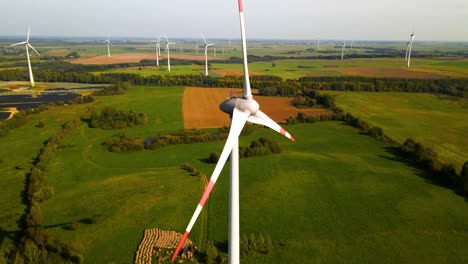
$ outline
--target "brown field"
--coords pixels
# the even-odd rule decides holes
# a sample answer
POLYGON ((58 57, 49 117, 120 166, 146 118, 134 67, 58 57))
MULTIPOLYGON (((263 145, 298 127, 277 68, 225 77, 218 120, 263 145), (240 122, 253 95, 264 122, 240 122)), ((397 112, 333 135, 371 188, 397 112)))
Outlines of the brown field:
POLYGON ((443 76, 437 75, 431 73, 425 72, 421 72, 404 69, 396 68, 378 68, 356 67, 352 67, 348 68, 337 68, 333 70, 349 75, 354 75, 372 77, 383 77, 406 78, 418 78, 425 79, 429 78, 431 79, 440 78, 444 78, 443 76))
MULTIPOLYGON (((231 96, 242 96, 242 89, 218 88, 209 88, 188 87, 184 90, 183 100, 184 129, 203 128, 215 128, 224 126, 229 126, 230 121, 228 115, 219 110, 219 104, 225 99, 231 96)), ((284 122, 289 116, 296 116, 298 112, 303 112, 307 115, 314 115, 331 114, 332 112, 326 109, 300 109, 296 108, 290 104, 291 98, 279 97, 270 97, 256 96, 255 99, 260 105, 263 112, 277 122, 284 122)))
MULTIPOLYGON (((213 72, 222 77, 227 76, 243 76, 244 74, 243 70, 229 70, 215 69, 217 70, 212 70, 213 72)), ((250 76, 259 75, 264 75, 264 74, 257 72, 249 70, 249 74, 250 76)))
MULTIPOLYGON (((83 58, 71 61, 71 63, 75 64, 96 65, 110 64, 129 63, 137 63, 145 59, 155 60, 155 55, 147 53, 125 53, 123 54, 111 54, 111 59, 106 55, 102 55, 94 57, 88 58, 83 58)), ((205 60, 204 56, 183 55, 179 54, 171 55, 171 58, 186 60, 205 60)), ((223 60, 222 58, 210 57, 209 56, 209 60, 223 60)), ((162 59, 166 58, 165 54, 160 56, 161 60, 162 59)))

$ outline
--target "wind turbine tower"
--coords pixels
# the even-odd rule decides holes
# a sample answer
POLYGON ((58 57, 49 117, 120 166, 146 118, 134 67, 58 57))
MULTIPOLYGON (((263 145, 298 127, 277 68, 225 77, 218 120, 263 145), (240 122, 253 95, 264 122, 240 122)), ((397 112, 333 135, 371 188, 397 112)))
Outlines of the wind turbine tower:
POLYGON ((345 45, 345 41, 343 41, 342 46, 341 56, 341 60, 345 59, 344 58, 344 53, 345 45))
POLYGON ((160 43, 161 35, 158 36, 160 37, 156 38, 158 39, 152 42, 156 44, 156 59, 157 65, 159 68, 159 63, 160 47, 160 43))
POLYGON ((110 45, 113 45, 111 41, 110 40, 110 35, 108 35, 108 39, 104 41, 107 43, 108 54, 108 58, 111 58, 110 49, 110 45))
POLYGON ((170 58, 170 45, 177 44, 174 42, 169 42, 169 41, 166 34, 164 32, 164 36, 165 38, 167 43, 166 48, 167 55, 168 65, 168 69, 169 73, 171 71, 170 58))
POLYGON ((205 44, 205 48, 204 52, 205 58, 205 76, 208 76, 208 47, 213 45, 216 43, 208 43, 202 33, 201 35, 205 44))
POLYGON ((407 61, 407 65, 408 69, 410 67, 410 63, 412 48, 413 43, 415 35, 413 29, 413 32, 410 36, 410 41, 408 53, 407 61))
POLYGON ((247 52, 243 11, 242 0, 238 0, 241 34, 243 57, 244 79, 244 92, 243 97, 232 97, 223 101, 220 105, 220 109, 231 116, 231 122, 229 134, 217 164, 213 172, 209 182, 187 227, 170 261, 174 262, 183 246, 189 234, 209 196, 229 156, 231 157, 230 162, 230 180, 229 233, 228 258, 228 264, 236 264, 240 263, 239 230, 239 159, 238 138, 246 122, 249 122, 266 126, 280 133, 295 142, 295 139, 279 125, 260 110, 260 106, 253 98, 250 85, 247 60, 247 52))
POLYGON ((10 46, 25 45, 27 58, 29 74, 30 78, 31 88, 35 86, 34 77, 33 79, 32 69, 31 65, 29 52, 28 47, 30 47, 34 52, 40 56, 40 55, 34 47, 29 43, 30 31, 30 25, 28 29, 27 37, 26 41, 21 42, 10 45, 10 46))

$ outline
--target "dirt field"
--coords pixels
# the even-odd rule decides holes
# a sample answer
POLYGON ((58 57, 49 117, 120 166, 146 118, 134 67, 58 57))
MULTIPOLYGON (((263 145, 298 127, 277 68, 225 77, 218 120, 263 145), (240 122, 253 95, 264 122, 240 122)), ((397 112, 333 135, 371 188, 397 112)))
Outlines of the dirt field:
MULTIPOLYGON (((144 53, 127 53, 123 54, 111 54, 111 59, 106 55, 102 55, 94 57, 88 58, 84 58, 71 61, 71 63, 75 64, 96 65, 108 64, 131 63, 137 63, 144 59, 155 60, 156 58, 154 54, 144 53)), ((171 54, 171 58, 187 60, 199 60, 201 61, 205 59, 204 56, 198 56, 175 54, 171 54)), ((210 57, 209 56, 209 60, 223 60, 222 58, 210 57)), ((163 59, 167 57, 163 54, 159 58, 163 59)))
MULTIPOLYGON (((230 120, 227 114, 219 110, 219 104, 225 99, 231 96, 242 96, 242 89, 218 88, 203 88, 189 87, 184 90, 183 103, 184 128, 188 129, 197 128, 216 128, 224 125, 229 126, 230 120)), ((277 122, 284 122, 289 116, 296 116, 298 112, 303 112, 307 115, 313 115, 330 114, 331 112, 326 109, 298 109, 290 104, 291 98, 279 97, 268 97, 256 96, 255 99, 261 105, 261 110, 277 122)))
POLYGON ((383 77, 406 78, 418 78, 425 79, 429 78, 432 79, 439 78, 443 78, 443 76, 435 75, 430 73, 413 71, 404 69, 394 68, 378 68, 356 67, 349 68, 337 68, 333 70, 349 75, 354 75, 372 77, 383 77))

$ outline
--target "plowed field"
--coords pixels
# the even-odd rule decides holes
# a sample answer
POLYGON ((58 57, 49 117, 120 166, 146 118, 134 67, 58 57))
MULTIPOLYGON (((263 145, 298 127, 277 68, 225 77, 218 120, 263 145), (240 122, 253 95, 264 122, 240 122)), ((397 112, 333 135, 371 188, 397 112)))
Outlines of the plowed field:
MULTIPOLYGON (((184 128, 188 129, 197 128, 212 128, 221 127, 224 125, 229 126, 230 120, 227 114, 219 110, 219 105, 222 101, 231 96, 242 96, 242 89, 218 88, 209 88, 187 87, 184 92, 183 101, 184 128)), ((284 122, 289 116, 296 116, 298 112, 303 112, 307 115, 318 115, 331 114, 332 112, 326 109, 300 109, 296 108, 290 104, 291 98, 281 97, 273 97, 255 96, 255 100, 261 105, 260 109, 270 117, 277 122, 284 122)))

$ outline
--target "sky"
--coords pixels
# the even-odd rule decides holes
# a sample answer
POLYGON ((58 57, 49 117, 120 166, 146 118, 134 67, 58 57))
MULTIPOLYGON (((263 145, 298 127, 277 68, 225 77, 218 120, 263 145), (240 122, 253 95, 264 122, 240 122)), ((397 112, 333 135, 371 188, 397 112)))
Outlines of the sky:
MULTIPOLYGON (((406 41, 414 27, 416 39, 430 41, 468 41, 468 0, 327 0, 323 1, 313 0, 243 0, 247 39, 297 39, 314 40, 318 39, 349 40, 387 40, 406 41)), ((110 33, 111 37, 139 37, 150 38, 164 32, 171 38, 199 38, 201 32, 208 38, 238 39, 240 35, 237 0, 55 0, 0 0, 0 36, 26 36, 28 24, 31 24, 31 37, 44 36, 103 37, 110 33)))

